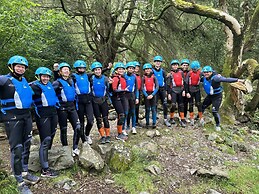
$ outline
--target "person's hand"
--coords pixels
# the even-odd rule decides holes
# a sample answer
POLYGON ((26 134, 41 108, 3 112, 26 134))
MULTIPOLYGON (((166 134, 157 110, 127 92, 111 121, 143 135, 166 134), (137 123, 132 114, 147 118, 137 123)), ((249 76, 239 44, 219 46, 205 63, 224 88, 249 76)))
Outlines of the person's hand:
POLYGON ((107 69, 111 69, 113 65, 111 62, 109 63, 108 64, 107 69))
POLYGON ((191 97, 190 93, 187 93, 186 96, 187 98, 191 98, 191 97))
POLYGON ((183 97, 185 97, 185 91, 183 91, 182 94, 183 97))
POLYGON ((147 99, 152 99, 153 97, 153 95, 149 95, 148 94, 147 99))
POLYGON ((245 80, 243 79, 238 79, 237 81, 241 83, 245 83, 245 80))
POLYGON ((136 99, 135 104, 139 104, 139 99, 136 99))
POLYGON ((171 94, 168 94, 168 100, 171 101, 171 94))
POLYGON ((109 84, 112 84, 113 82, 113 80, 110 76, 108 79, 109 84))

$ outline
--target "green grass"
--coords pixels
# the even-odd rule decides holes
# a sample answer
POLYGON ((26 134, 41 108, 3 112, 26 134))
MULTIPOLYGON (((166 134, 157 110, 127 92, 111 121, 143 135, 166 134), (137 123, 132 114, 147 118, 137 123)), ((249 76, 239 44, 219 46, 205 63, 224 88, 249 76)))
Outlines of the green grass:
POLYGON ((149 162, 139 155, 139 151, 136 149, 134 149, 133 154, 134 160, 132 164, 131 165, 129 170, 120 174, 115 174, 114 177, 115 182, 119 185, 123 186, 123 188, 132 194, 136 194, 142 191, 145 191, 151 193, 156 193, 157 190, 153 183, 153 181, 156 177, 151 175, 150 173, 145 171, 144 168, 152 164, 156 164, 159 168, 159 164, 156 162, 149 162))
POLYGON ((8 176, 6 172, 2 170, 0 170, 0 194, 5 194, 10 193, 14 194, 18 193, 17 187, 17 183, 15 179, 12 177, 8 176))

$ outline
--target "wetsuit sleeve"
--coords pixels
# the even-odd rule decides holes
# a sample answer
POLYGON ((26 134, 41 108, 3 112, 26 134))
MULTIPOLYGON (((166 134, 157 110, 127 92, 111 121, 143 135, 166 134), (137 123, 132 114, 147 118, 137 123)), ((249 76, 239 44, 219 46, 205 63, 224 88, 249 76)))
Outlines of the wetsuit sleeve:
POLYGON ((186 93, 189 93, 189 82, 190 76, 190 72, 188 72, 184 80, 185 89, 186 93))
POLYGON ((167 89, 167 93, 170 94, 171 94, 172 90, 171 89, 171 75, 168 75, 166 79, 167 89))
POLYGON ((158 93, 159 87, 159 86, 157 78, 154 76, 155 86, 155 90, 153 91, 152 96, 156 95, 157 91, 158 93))
POLYGON ((109 92, 110 94, 109 87, 110 86, 108 77, 105 76, 105 80, 106 92, 106 96, 109 97, 110 97, 109 92))
POLYGON ((136 75, 134 75, 135 77, 135 95, 136 99, 139 99, 139 92, 138 87, 138 83, 136 75))
POLYGON ((146 90, 145 89, 144 85, 145 83, 144 84, 145 80, 144 75, 142 78, 141 84, 142 82, 142 87, 141 85, 142 91, 145 97, 149 96, 148 95, 146 90))
POLYGON ((219 75, 215 75, 213 78, 214 81, 217 82, 225 82, 230 83, 239 81, 238 80, 238 78, 227 78, 219 75))
POLYGON ((166 84, 167 80, 166 82, 167 78, 166 73, 163 69, 163 73, 164 83, 164 88, 167 92, 167 82, 166 84))

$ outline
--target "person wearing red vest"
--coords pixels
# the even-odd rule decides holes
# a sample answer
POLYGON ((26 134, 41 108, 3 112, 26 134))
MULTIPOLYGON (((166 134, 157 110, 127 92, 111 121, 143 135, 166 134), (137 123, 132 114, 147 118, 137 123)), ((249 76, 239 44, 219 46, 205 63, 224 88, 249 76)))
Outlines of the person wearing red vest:
MULTIPOLYGON (((182 59, 181 61, 181 65, 180 67, 183 72, 184 76, 184 79, 186 79, 186 77, 189 71, 189 67, 190 63, 189 59, 182 59)), ((188 105, 190 110, 190 98, 186 98, 188 97, 186 96, 183 97, 184 111, 184 116, 185 120, 184 120, 186 124, 187 120, 188 107, 188 105)), ((185 88, 187 86, 187 82, 184 82, 185 86, 186 84, 185 88)))
POLYGON ((123 133, 123 128, 125 117, 125 112, 129 110, 128 109, 125 97, 125 92, 127 91, 126 80, 124 77, 125 69, 125 65, 121 62, 117 62, 115 65, 114 69, 114 73, 112 77, 112 95, 111 97, 112 103, 118 116, 117 119, 117 130, 118 134, 116 138, 116 139, 124 141, 127 140, 127 135, 123 133))
POLYGON ((190 123, 193 127, 194 123, 194 101, 195 99, 195 104, 198 110, 198 114, 200 121, 200 125, 202 126, 204 125, 204 121, 202 117, 202 105, 201 101, 200 84, 200 80, 201 74, 200 69, 200 65, 199 61, 192 61, 191 66, 191 70, 187 73, 186 80, 187 85, 186 90, 186 97, 191 100, 189 100, 189 105, 190 117, 191 121, 190 123))
POLYGON ((157 120, 156 111, 156 93, 158 92, 159 86, 157 78, 156 78, 152 72, 152 65, 149 63, 147 63, 143 65, 144 75, 142 78, 142 91, 144 96, 145 108, 146 127, 147 128, 149 128, 149 123, 150 109, 152 112, 152 128, 156 128, 156 118, 157 120))
POLYGON ((135 110, 136 120, 136 126, 140 126, 139 121, 139 108, 141 100, 141 94, 140 96, 141 86, 141 82, 142 78, 141 80, 140 69, 140 63, 136 61, 134 61, 135 65, 135 69, 134 72, 136 76, 137 82, 137 87, 139 88, 137 88, 139 92, 139 102, 140 103, 136 104, 135 110))
POLYGON ((183 98, 185 95, 185 91, 184 76, 183 72, 179 69, 178 70, 179 64, 180 64, 178 60, 172 60, 171 63, 171 71, 168 75, 167 78, 168 100, 171 100, 172 102, 172 106, 170 110, 170 120, 172 124, 175 124, 174 115, 176 108, 176 103, 178 103, 178 108, 180 116, 180 125, 183 127, 187 126, 186 125, 184 121, 184 109, 183 98))

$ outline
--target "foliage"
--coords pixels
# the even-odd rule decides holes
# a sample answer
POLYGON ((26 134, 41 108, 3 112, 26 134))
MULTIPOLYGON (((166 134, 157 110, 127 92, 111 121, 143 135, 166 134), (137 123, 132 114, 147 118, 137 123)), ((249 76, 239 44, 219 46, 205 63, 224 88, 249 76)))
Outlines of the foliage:
POLYGON ((17 188, 17 184, 14 178, 10 177, 9 178, 7 172, 3 171, 5 170, 0 170, 0 194, 13 193, 13 194, 18 193, 17 188))

